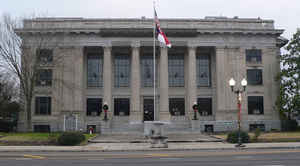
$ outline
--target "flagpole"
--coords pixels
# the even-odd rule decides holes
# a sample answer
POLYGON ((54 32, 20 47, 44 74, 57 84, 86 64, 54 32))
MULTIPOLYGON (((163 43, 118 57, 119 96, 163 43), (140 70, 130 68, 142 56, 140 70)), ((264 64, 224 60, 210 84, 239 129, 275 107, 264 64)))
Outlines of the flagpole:
POLYGON ((153 76, 154 76, 153 82, 154 80, 153 84, 154 90, 154 97, 153 101, 154 103, 154 122, 156 118, 155 119, 156 111, 156 92, 155 94, 156 90, 156 83, 155 85, 156 79, 155 80, 156 76, 156 70, 155 66, 156 68, 155 58, 156 60, 155 55, 156 50, 155 45, 155 1, 153 1, 153 11, 154 9, 153 14, 153 60, 154 72, 153 76))

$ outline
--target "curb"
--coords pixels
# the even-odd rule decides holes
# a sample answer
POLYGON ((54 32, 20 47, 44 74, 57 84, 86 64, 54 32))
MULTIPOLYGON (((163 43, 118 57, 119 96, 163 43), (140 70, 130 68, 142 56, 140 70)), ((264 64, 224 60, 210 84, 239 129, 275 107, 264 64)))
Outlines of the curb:
MULTIPOLYGON (((148 140, 132 140, 128 141, 112 140, 88 140, 89 143, 147 143, 150 141, 148 140)), ((200 140, 168 140, 168 143, 181 143, 196 142, 200 142, 198 143, 205 142, 224 142, 224 140, 204 140, 198 139, 200 140)))
POLYGON ((276 147, 247 147, 239 148, 233 147, 213 148, 176 148, 172 149, 164 148, 135 149, 121 149, 117 150, 105 149, 66 149, 62 150, 48 149, 19 149, 11 150, 13 149, 7 150, 1 150, 1 146, 0 148, 0 152, 135 152, 158 151, 189 151, 200 150, 207 151, 226 150, 262 150, 288 149, 300 149, 300 146, 296 146, 292 147, 290 146, 282 147, 284 146, 278 147, 280 146, 276 147))
MULTIPOLYGON (((90 143, 148 143, 149 141, 149 139, 130 140, 95 140, 95 137, 92 138, 87 141, 90 143)), ((223 142, 226 140, 212 136, 209 136, 215 140, 203 139, 187 140, 169 140, 168 138, 168 142, 173 143, 180 143, 197 142, 223 142)))

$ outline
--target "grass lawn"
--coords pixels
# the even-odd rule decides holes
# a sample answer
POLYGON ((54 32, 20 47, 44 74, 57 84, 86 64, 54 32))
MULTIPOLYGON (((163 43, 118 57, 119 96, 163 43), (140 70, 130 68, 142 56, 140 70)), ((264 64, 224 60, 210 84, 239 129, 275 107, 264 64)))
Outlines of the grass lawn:
MULTIPOLYGON (((60 133, 0 133, 0 145, 55 145, 60 133)), ((85 141, 84 141, 79 145, 83 145, 87 144, 87 140, 92 137, 96 136, 96 134, 91 134, 93 135, 88 134, 84 134, 85 136, 85 141)))
POLYGON ((50 139, 51 138, 58 138, 59 134, 60 133, 0 133, 3 137, 0 138, 0 141, 46 141, 50 139))
MULTIPOLYGON (((261 134, 256 142, 300 142, 300 133, 299 131, 297 132, 269 132, 261 133, 261 134)), ((215 137, 221 138, 226 140, 227 136, 227 134, 216 134, 215 137)), ((250 139, 251 137, 251 142, 253 142, 254 134, 255 133, 249 133, 250 139)))
POLYGON ((85 138, 85 142, 84 140, 80 145, 86 145, 88 143, 88 139, 92 138, 93 137, 97 136, 97 134, 84 134, 85 138))

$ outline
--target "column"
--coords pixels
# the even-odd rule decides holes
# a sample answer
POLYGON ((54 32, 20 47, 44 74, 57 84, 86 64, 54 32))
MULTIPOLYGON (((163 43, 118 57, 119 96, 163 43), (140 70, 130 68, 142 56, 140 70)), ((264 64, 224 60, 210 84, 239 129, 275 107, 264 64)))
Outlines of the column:
MULTIPOLYGON (((197 84, 196 79, 197 81, 196 72, 196 46, 190 46, 192 47, 188 47, 188 96, 187 94, 188 98, 188 112, 186 112, 186 116, 189 116, 191 120, 192 118, 193 120, 194 111, 192 108, 192 104, 193 106, 194 102, 197 102, 197 84)), ((197 117, 199 117, 198 114, 197 117)))
POLYGON ((73 77, 74 83, 74 88, 76 89, 73 89, 75 98, 74 107, 75 107, 74 110, 77 111, 85 111, 85 109, 83 107, 83 102, 84 98, 83 95, 84 83, 83 85, 84 76, 83 72, 84 60, 83 47, 75 47, 73 50, 74 62, 72 66, 74 67, 74 79, 73 77))
MULTIPOLYGON (((228 84, 228 79, 230 78, 226 78, 225 73, 225 65, 226 61, 225 52, 225 48, 223 47, 216 47, 216 94, 217 98, 216 113, 216 120, 224 120, 224 118, 223 116, 226 109, 226 92, 225 88, 230 88, 228 84)), ((233 102, 237 102, 235 101, 230 101, 233 102)))
POLYGON ((84 107, 84 99, 85 101, 84 94, 84 88, 85 90, 84 83, 84 68, 83 70, 84 62, 84 47, 80 46, 76 46, 72 51, 72 53, 74 57, 74 63, 70 65, 74 66, 73 67, 73 73, 74 73, 73 77, 74 84, 73 88, 74 94, 73 92, 74 98, 74 110, 72 111, 75 111, 76 122, 74 127, 77 132, 79 129, 83 129, 87 126, 84 125, 84 117, 86 114, 86 110, 84 107))
POLYGON ((112 104, 112 68, 112 59, 111 50, 111 46, 105 46, 104 49, 104 55, 103 72, 103 90, 104 94, 103 95, 103 103, 106 102, 107 102, 109 108, 108 113, 108 118, 110 121, 113 115, 112 104))
MULTIPOLYGON (((160 96, 159 101, 159 110, 157 110, 156 114, 160 114, 159 115, 158 119, 162 121, 170 121, 171 116, 169 112, 169 105, 168 86, 168 51, 166 47, 161 47, 160 56, 160 79, 159 92, 160 96)), ((157 117, 157 115, 155 116, 157 117)))
POLYGON ((140 57, 139 53, 140 47, 139 42, 135 42, 133 43, 132 44, 132 48, 131 67, 131 97, 130 104, 131 102, 130 111, 130 121, 133 122, 142 122, 142 116, 140 108, 140 57))

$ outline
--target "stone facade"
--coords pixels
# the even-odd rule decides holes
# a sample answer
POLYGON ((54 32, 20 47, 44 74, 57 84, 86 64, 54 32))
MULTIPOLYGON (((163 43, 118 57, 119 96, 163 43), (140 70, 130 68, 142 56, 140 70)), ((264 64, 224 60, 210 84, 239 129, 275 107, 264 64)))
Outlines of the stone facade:
MULTIPOLYGON (((157 49, 156 64, 157 73, 156 78, 156 108, 154 114, 154 120, 166 121, 165 132, 184 132, 223 131, 233 130, 237 128, 237 115, 236 96, 231 90, 227 82, 232 76, 238 82, 247 76, 247 69, 262 69, 262 85, 248 85, 246 91, 242 96, 242 129, 249 130, 249 124, 263 124, 265 130, 280 129, 279 115, 274 109, 275 102, 278 91, 278 83, 273 80, 279 69, 279 62, 278 58, 283 39, 278 37, 284 32, 274 28, 273 20, 207 17, 203 19, 161 19, 161 27, 166 33, 172 44, 172 48, 167 48, 156 42, 157 49), (168 55, 176 53, 178 47, 184 56, 184 87, 169 87, 168 55), (202 54, 209 55, 209 86, 197 86, 197 57, 202 54), (198 120, 193 120, 194 112, 191 105, 199 98, 211 98, 212 104, 212 115, 202 115, 197 111, 198 120), (263 114, 249 114, 247 96, 263 96, 263 114), (169 111, 169 98, 184 98, 184 115, 172 116, 169 111), (261 50, 261 63, 248 63, 246 59, 246 51, 252 49, 261 50)), ((49 41, 49 45, 53 45, 53 57, 63 57, 62 65, 53 68, 52 87, 38 87, 35 96, 46 96, 51 97, 51 115, 35 115, 36 104, 33 103, 32 119, 33 125, 49 125, 51 131, 77 130, 86 130, 89 125, 95 127, 96 132, 108 133, 113 132, 144 132, 144 99, 153 98, 153 87, 143 87, 141 82, 143 75, 141 71, 141 58, 146 50, 153 47, 153 39, 152 35, 153 19, 94 19, 72 18, 40 18, 32 20, 25 20, 23 29, 18 30, 26 44, 24 48, 32 48, 37 44, 33 38, 40 34, 52 36, 58 40, 49 41), (114 56, 124 48, 129 52, 130 66, 130 83, 128 87, 115 87, 114 63, 114 56), (102 86, 96 87, 88 87, 87 82, 87 52, 93 49, 102 56, 102 86), (98 116, 87 116, 87 98, 98 98, 109 105, 108 120, 104 121, 104 111, 98 116), (116 98, 128 98, 130 102, 130 116, 115 115, 114 110, 116 98)), ((18 129, 25 130, 25 116, 22 112, 18 129)))

